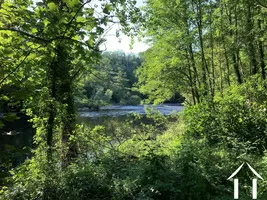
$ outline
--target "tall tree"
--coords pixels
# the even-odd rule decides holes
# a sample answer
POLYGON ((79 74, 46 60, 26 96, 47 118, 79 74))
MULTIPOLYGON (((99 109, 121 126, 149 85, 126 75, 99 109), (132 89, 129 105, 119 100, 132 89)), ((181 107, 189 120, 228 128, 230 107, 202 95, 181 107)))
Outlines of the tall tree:
POLYGON ((72 139, 75 134, 75 124, 76 114, 74 104, 73 91, 73 87, 77 77, 78 77, 99 58, 99 47, 103 41, 102 36, 108 23, 114 23, 114 19, 121 23, 123 31, 131 32, 133 27, 130 22, 135 21, 139 18, 138 9, 134 6, 136 2, 129 0, 105 1, 81 0, 39 1, 35 2, 28 0, 24 1, 6 1, 1 6, 0 30, 1 44, 1 56, 3 63, 0 82, 2 86, 12 83, 29 90, 29 94, 25 95, 24 100, 31 109, 32 116, 39 120, 37 134, 42 134, 41 138, 46 137, 47 157, 49 162, 51 159, 53 150, 56 143, 56 139, 60 136, 61 140, 62 160, 61 158, 62 166, 68 165, 69 161, 76 156, 77 150, 75 143, 72 139), (125 10, 130 11, 125 14, 125 10))
MULTIPOLYGON (((154 64, 157 59, 158 76, 163 77, 171 72, 167 70, 170 64, 177 72, 176 76, 173 76, 177 84, 176 89, 172 90, 172 94, 179 92, 186 96, 188 101, 194 103, 199 103, 203 99, 212 98, 217 91, 222 92, 224 88, 234 84, 242 84, 250 76, 256 75, 260 72, 263 79, 265 79, 265 64, 264 39, 266 35, 263 30, 266 25, 264 17, 266 10, 262 1, 258 1, 240 0, 236 1, 220 0, 215 1, 207 0, 169 1, 149 0, 145 9, 148 23, 145 28, 147 37, 150 37, 152 46, 150 50, 145 53, 145 61, 142 69, 147 68, 151 70, 140 70, 139 76, 140 84, 140 91, 150 96, 152 101, 160 92, 159 88, 151 89, 155 82, 152 78, 148 78, 155 72, 154 64), (172 50, 164 57, 159 57, 167 48, 172 50), (156 51, 154 57, 150 55, 152 51, 156 51), (159 45, 165 46, 165 49, 158 48, 159 45), (183 62, 172 62, 174 60, 183 62)), ((163 95, 161 102, 169 98, 172 95, 163 95)), ((166 82, 164 85, 165 88, 172 86, 166 82)), ((171 77, 168 77, 168 82, 170 82, 171 77)), ((160 80, 164 83, 164 78, 160 80)))

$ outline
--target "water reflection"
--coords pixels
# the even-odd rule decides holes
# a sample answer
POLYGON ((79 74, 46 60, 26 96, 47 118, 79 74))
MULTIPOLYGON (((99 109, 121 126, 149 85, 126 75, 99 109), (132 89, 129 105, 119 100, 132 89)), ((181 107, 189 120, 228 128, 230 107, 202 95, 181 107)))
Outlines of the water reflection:
MULTIPOLYGON (((80 113, 80 117, 84 117, 93 118, 105 116, 114 117, 120 116, 124 116, 132 113, 145 114, 145 110, 145 106, 141 105, 137 106, 109 106, 101 107, 99 111, 93 111, 83 110, 78 113, 80 113)), ((159 111, 164 115, 166 115, 181 111, 184 107, 180 105, 174 104, 163 104, 157 106, 147 105, 146 107, 149 107, 159 111)))
MULTIPOLYGON (((31 156, 31 148, 34 148, 33 143, 33 137, 35 133, 35 129, 32 128, 32 124, 28 123, 28 118, 22 115, 19 120, 16 120, 12 122, 5 122, 5 126, 0 130, 0 188, 4 177, 8 176, 8 170, 22 163, 26 158, 31 156)), ((127 119, 126 115, 133 113, 137 113, 143 115, 145 114, 145 106, 140 105, 138 106, 108 106, 102 107, 99 111, 95 111, 81 110, 78 118, 77 123, 85 123, 88 127, 93 127, 96 125, 103 125, 110 129, 116 127, 116 123, 120 123, 127 119)), ((178 112, 182 110, 183 106, 175 104, 165 104, 157 106, 147 106, 159 111, 163 114, 166 115, 178 112)), ((0 118, 2 118, 4 114, 0 113, 0 118)))

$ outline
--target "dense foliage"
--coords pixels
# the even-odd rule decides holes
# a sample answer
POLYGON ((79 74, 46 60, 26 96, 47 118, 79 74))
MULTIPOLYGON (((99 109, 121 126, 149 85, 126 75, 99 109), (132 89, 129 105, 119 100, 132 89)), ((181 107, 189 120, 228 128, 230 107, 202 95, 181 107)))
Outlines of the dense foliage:
POLYGON ((85 77, 81 81, 79 86, 76 90, 77 102, 78 106, 81 107, 97 108, 108 104, 133 105, 140 104, 141 96, 137 91, 134 91, 134 87, 137 80, 135 76, 135 72, 136 68, 140 66, 142 61, 140 57, 136 55, 132 54, 126 54, 123 52, 103 52, 102 57, 99 62, 92 66, 91 70, 86 73, 85 77))
POLYGON ((149 94, 149 100, 153 102, 160 103, 170 98, 178 92, 183 94, 187 99, 188 103, 200 103, 203 99, 212 98, 216 92, 222 92, 229 86, 246 82, 246 79, 252 75, 260 74, 263 80, 266 76, 265 44, 266 36, 266 9, 260 0, 240 0, 236 1, 222 0, 218 1, 208 0, 148 0, 147 5, 144 10, 146 14, 146 34, 149 38, 152 46, 144 55, 145 59, 143 66, 139 71, 140 91, 145 94, 149 94))
MULTIPOLYGON (((221 94, 215 96, 213 102, 207 102, 188 107, 177 116, 165 117, 152 110, 147 110, 147 117, 138 116, 132 117, 128 120, 119 121, 108 119, 104 126, 94 126, 90 128, 79 126, 75 139, 78 145, 79 157, 63 171, 55 159, 53 174, 47 169, 40 153, 12 172, 14 176, 10 180, 11 187, 3 193, 5 199, 86 199, 90 198, 95 199, 185 199, 208 200, 216 199, 220 200, 232 199, 232 183, 226 180, 234 169, 243 162, 253 163, 254 167, 259 171, 264 178, 267 174, 266 165, 265 139, 266 123, 266 98, 262 98, 266 93, 263 89, 266 84, 256 78, 241 86, 234 86, 225 91, 227 98, 222 98, 221 94), (52 179, 46 186, 44 176, 52 179), (48 196, 43 196, 46 190, 48 196), (249 96, 250 102, 246 101, 249 96)), ((241 174, 243 183, 240 187, 242 198, 250 199, 252 173, 245 167, 241 174)), ((266 199, 266 181, 259 181, 259 199, 266 199)))

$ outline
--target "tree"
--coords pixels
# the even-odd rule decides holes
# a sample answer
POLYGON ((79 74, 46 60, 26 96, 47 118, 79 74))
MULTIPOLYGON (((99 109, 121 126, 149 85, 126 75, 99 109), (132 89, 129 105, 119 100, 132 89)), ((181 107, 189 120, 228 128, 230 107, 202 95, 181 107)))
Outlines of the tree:
POLYGON ((5 1, 1 6, 0 32, 1 36, 1 61, 3 61, 1 77, 0 81, 1 85, 13 84, 18 85, 19 83, 22 88, 29 92, 23 96, 28 113, 33 117, 37 131, 37 142, 43 142, 42 138, 46 137, 46 144, 42 144, 47 148, 47 158, 49 162, 52 157, 53 149, 57 143, 56 138, 61 137, 61 162, 62 166, 67 166, 70 161, 76 156, 77 150, 75 146, 75 142, 71 139, 75 134, 75 124, 76 114, 74 104, 73 88, 76 80, 88 67, 92 66, 99 57, 99 47, 103 41, 101 36, 104 32, 104 27, 110 23, 114 23, 114 16, 118 16, 119 22, 123 23, 122 30, 130 32, 132 28, 130 24, 132 20, 137 21, 138 9, 133 5, 137 2, 131 0, 105 1, 97 3, 90 0, 83 1, 77 0, 45 1, 33 2, 29 0, 25 1, 5 1), (121 11, 128 10, 127 14, 121 11))
POLYGON ((135 71, 137 67, 141 65, 141 59, 138 55, 130 54, 126 54, 123 52, 103 52, 100 59, 97 63, 92 66, 90 70, 86 72, 84 79, 81 79, 79 87, 76 87, 77 105, 80 107, 88 107, 92 109, 97 109, 102 106, 110 104, 139 104, 140 100, 139 93, 134 90, 134 85, 137 81, 135 75, 135 71))
POLYGON ((265 64, 264 41, 265 35, 263 31, 265 25, 263 15, 267 12, 262 6, 260 1, 248 1, 244 0, 236 1, 232 1, 222 0, 218 1, 202 0, 193 0, 189 1, 148 1, 145 8, 147 25, 144 27, 146 36, 150 38, 152 48, 144 53, 145 57, 144 67, 139 70, 139 75, 140 91, 145 94, 149 95, 149 99, 154 101, 159 94, 164 97, 154 102, 159 103, 169 98, 175 93, 181 93, 186 97, 188 102, 194 104, 199 103, 204 99, 212 99, 217 91, 222 93, 225 88, 233 84, 242 84, 248 78, 256 74, 261 73, 262 78, 265 79, 265 64), (167 94, 160 90, 164 87, 154 87, 156 82, 151 76, 160 76, 165 88, 172 87, 176 88, 167 94), (169 65, 178 73, 165 79, 163 77, 170 73, 174 74, 169 65), (154 51, 154 56, 150 56, 152 51, 154 51), (166 56, 161 56, 164 51, 166 56), (172 81, 176 82, 175 87, 172 81), (164 46, 164 48, 159 48, 159 46, 164 46), (155 74, 156 67, 158 72, 155 74), (165 51, 169 48, 169 52, 165 51))

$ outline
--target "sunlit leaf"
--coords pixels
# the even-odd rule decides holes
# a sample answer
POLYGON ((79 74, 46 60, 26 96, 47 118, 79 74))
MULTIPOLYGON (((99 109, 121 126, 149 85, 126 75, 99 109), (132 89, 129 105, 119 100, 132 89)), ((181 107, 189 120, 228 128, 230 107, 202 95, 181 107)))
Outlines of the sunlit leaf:
POLYGON ((58 9, 57 5, 55 3, 51 2, 47 4, 48 8, 53 11, 58 9))

